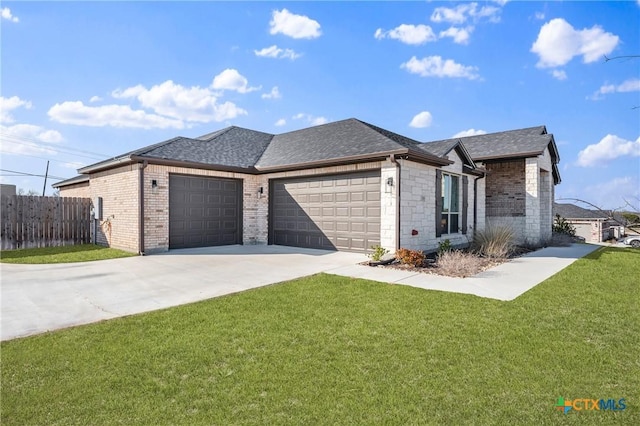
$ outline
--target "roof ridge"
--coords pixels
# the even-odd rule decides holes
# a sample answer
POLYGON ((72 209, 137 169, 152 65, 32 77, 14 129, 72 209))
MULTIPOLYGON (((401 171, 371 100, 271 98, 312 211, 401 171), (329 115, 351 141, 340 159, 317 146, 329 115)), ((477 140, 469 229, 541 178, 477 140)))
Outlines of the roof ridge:
POLYGON ((192 139, 187 137, 181 136, 177 136, 170 139, 154 144, 146 146, 122 155, 121 157, 129 156, 134 155, 140 155, 151 150, 168 144, 180 139, 192 139))
POLYGON ((389 130, 355 118, 352 119, 360 124, 365 126, 393 142, 403 148, 410 148, 406 145, 411 145, 412 148, 416 148, 422 143, 414 139, 399 134, 389 130), (409 144, 403 144, 403 142, 397 140, 390 136, 390 135, 402 140, 403 141, 409 142, 409 144))

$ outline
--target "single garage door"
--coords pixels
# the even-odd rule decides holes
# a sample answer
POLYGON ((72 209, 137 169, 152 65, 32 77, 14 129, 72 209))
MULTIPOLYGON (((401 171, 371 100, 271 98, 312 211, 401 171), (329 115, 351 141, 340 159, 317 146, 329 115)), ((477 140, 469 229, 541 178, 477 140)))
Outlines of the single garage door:
POLYGON ((364 251, 380 242, 380 170, 347 174, 275 180, 271 181, 270 230, 270 243, 281 245, 331 250, 364 251))
POLYGON ((169 248, 186 248, 242 244, 242 184, 241 180, 177 175, 170 175, 169 182, 169 248))

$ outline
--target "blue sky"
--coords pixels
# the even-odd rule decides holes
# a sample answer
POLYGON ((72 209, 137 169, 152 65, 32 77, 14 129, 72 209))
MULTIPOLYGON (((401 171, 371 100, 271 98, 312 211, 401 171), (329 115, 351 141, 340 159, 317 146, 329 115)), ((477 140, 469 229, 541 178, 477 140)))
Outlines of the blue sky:
POLYGON ((624 199, 640 204, 640 107, 640 72, 640 58, 605 61, 604 56, 640 55, 640 1, 610 2, 205 2, 2 2, 1 7, 1 78, 2 182, 41 192, 44 178, 17 174, 43 175, 50 159, 50 176, 66 178, 74 176, 76 168, 179 135, 197 136, 231 125, 278 134, 330 121, 354 117, 424 142, 462 135, 544 125, 554 135, 560 151, 562 182, 556 189, 556 198, 576 197, 609 209, 624 205, 624 199))

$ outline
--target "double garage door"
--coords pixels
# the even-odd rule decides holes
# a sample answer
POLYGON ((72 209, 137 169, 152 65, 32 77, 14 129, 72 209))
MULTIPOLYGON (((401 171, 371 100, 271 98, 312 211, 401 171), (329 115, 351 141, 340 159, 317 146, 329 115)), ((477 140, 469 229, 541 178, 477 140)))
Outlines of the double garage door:
POLYGON ((363 251, 380 242, 380 171, 370 171, 358 173, 277 180, 271 182, 270 235, 269 241, 273 244, 331 250, 363 251))
MULTIPOLYGON (((380 241, 380 170, 345 174, 274 180, 270 181, 269 230, 269 243, 273 244, 330 250, 365 251, 380 241)), ((169 248, 184 248, 242 244, 242 180, 180 175, 169 175, 169 248)))

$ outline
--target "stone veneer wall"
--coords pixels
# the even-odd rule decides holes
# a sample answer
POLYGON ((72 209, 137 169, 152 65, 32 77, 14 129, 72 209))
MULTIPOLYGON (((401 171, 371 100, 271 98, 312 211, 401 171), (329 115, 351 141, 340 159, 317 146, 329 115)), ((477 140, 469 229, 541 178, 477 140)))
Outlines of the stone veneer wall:
MULTIPOLYGON (((463 245, 468 243, 472 240, 473 232, 473 184, 474 176, 468 176, 468 202, 467 217, 468 229, 467 234, 458 233, 435 237, 435 222, 436 218, 435 189, 436 171, 435 167, 400 159, 401 169, 401 194, 400 198, 401 210, 400 245, 403 248, 428 251, 436 250, 440 242, 448 239, 452 245, 463 245), (418 231, 418 235, 412 235, 414 230, 418 231)), ((456 163, 441 169, 446 172, 462 175, 462 163, 455 153, 450 153, 448 158, 456 163)), ((484 204, 479 203, 480 217, 484 217, 484 204)), ((484 192, 484 184, 481 179, 478 184, 484 192)), ((459 191, 462 197, 462 184, 459 191)), ((462 207, 462 199, 459 206, 462 207)))

